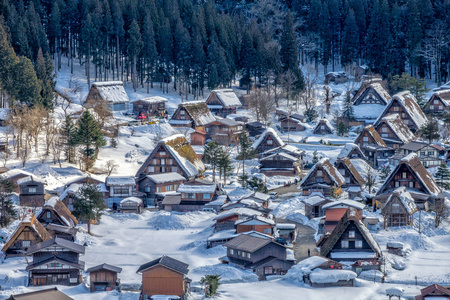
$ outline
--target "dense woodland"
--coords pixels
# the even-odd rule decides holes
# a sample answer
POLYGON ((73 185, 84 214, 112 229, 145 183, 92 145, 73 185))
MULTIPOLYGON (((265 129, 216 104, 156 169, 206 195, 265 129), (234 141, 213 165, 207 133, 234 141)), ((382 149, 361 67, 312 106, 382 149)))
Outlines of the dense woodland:
POLYGON ((333 70, 338 66, 365 64, 374 72, 390 78, 405 71, 416 77, 431 77, 439 84, 448 79, 449 61, 450 2, 443 0, 306 0, 214 1, 178 0, 24 0, 14 1, 2 0, 0 4, 0 11, 3 23, 1 81, 3 95, 27 104, 39 103, 50 108, 54 85, 52 71, 58 72, 63 61, 71 66, 76 62, 85 66, 88 81, 117 80, 132 81, 134 87, 143 86, 151 87, 155 81, 167 91, 169 82, 187 99, 189 94, 198 97, 205 87, 227 86, 239 79, 242 86, 251 83, 270 85, 283 85, 293 92, 301 90, 304 85, 298 64, 313 64, 317 69, 323 64, 325 72, 333 70))

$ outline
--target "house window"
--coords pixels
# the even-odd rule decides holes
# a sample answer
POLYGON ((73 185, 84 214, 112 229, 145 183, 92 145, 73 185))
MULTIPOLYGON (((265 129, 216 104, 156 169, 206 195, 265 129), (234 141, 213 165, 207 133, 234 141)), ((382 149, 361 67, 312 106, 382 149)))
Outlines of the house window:
POLYGON ((430 109, 433 110, 434 110, 434 105, 430 105, 430 109))
POLYGON ((395 187, 399 187, 399 182, 397 180, 395 183, 395 187))
POLYGON ((22 247, 30 247, 31 243, 31 241, 29 241, 23 240, 22 243, 22 247))
POLYGON ((37 191, 37 187, 29 187, 29 192, 32 193, 36 193, 37 191))
POLYGON ((114 194, 117 195, 125 195, 129 194, 129 189, 125 187, 115 187, 113 190, 114 194))
POLYGON ((52 212, 48 211, 46 213, 46 218, 49 219, 51 218, 51 213, 52 212))
POLYGON ((320 128, 321 130, 325 130, 325 126, 323 125, 321 125, 320 128))
POLYGON ((273 141, 271 140, 267 140, 267 144, 269 145, 273 145, 273 141))
POLYGON ((241 251, 238 250, 237 253, 238 256, 241 256, 241 251))
POLYGON ((433 104, 439 104, 439 101, 437 100, 432 101, 435 103, 433 104))
POLYGON ((363 141, 365 142, 368 142, 369 140, 369 138, 367 137, 363 137, 363 141))
POLYGON ((161 159, 161 165, 165 165, 165 159, 161 159))
POLYGON ((165 173, 166 171, 166 167, 160 167, 160 171, 161 173, 165 173))
POLYGON ((267 234, 271 234, 272 233, 272 229, 270 228, 264 228, 263 231, 263 233, 267 234))
POLYGON ((414 188, 414 182, 410 181, 412 182, 409 182, 409 186, 410 188, 414 188))
POLYGON ((232 249, 230 249, 230 254, 233 255, 234 255, 234 250, 232 249))
POLYGON ((247 258, 250 259, 251 257, 251 253, 247 253, 247 258))
POLYGON ((187 196, 188 199, 195 199, 195 194, 193 193, 188 193, 187 196))
POLYGON ((349 238, 355 238, 355 231, 351 230, 353 231, 349 231, 349 238))
POLYGON ((356 242, 355 240, 355 248, 362 248, 362 241, 361 240, 357 240, 356 242))
POLYGON ((389 136, 390 135, 386 133, 382 133, 381 136, 383 138, 388 138, 389 136))
POLYGON ((382 127, 382 132, 387 132, 387 127, 382 127))
POLYGON ((433 156, 433 151, 428 151, 428 156, 433 156))
POLYGON ((264 267, 264 274, 267 275, 273 274, 273 267, 271 266, 266 266, 268 267, 264 267))
POLYGON ((165 156, 166 154, 166 152, 164 151, 162 151, 160 152, 159 153, 160 156, 165 156))
POLYGON ((404 123, 407 125, 409 124, 409 120, 407 119, 403 121, 405 122, 404 123))
POLYGON ((171 159, 169 159, 168 162, 169 165, 172 165, 173 164, 173 160, 171 159))
POLYGON ((159 185, 156 190, 157 193, 160 193, 161 192, 161 188, 159 185))
POLYGON ((425 151, 421 151, 420 154, 420 156, 425 156, 426 154, 426 152, 425 151))
POLYGON ((407 173, 406 172, 402 172, 402 178, 405 179, 407 178, 407 173))
POLYGON ((171 172, 177 172, 178 170, 176 166, 172 167, 171 168, 171 172))
POLYGON ((203 199, 210 199, 211 195, 210 193, 204 193, 203 195, 203 199))
POLYGON ((157 159, 153 159, 153 164, 156 165, 157 163, 157 159))
POLYGON ((149 167, 148 170, 149 173, 151 173, 155 172, 155 168, 153 167, 149 167))
POLYGON ((350 177, 345 177, 345 183, 348 184, 350 183, 350 177))
POLYGON ((393 109, 395 111, 399 111, 399 107, 398 106, 394 106, 393 109))
POLYGON ((441 105, 439 105, 439 110, 442 110, 443 108, 443 106, 441 105))
POLYGON ((341 241, 341 248, 349 248, 349 242, 347 241, 341 241))
POLYGON ((183 110, 181 110, 180 113, 180 115, 185 115, 185 111, 183 110))
POLYGON ((322 170, 318 170, 317 172, 317 176, 323 176, 322 170))
POLYGON ((145 186, 144 190, 146 191, 144 192, 148 192, 147 193, 151 191, 151 188, 149 186, 145 186))

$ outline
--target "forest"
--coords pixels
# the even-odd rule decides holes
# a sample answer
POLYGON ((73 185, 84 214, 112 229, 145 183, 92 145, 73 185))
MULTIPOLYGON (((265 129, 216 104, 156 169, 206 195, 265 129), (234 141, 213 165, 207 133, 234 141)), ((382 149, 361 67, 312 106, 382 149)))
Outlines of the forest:
POLYGON ((300 66, 311 64, 318 71, 328 72, 351 65, 367 65, 373 73, 378 73, 388 80, 406 71, 415 77, 432 79, 439 85, 447 80, 449 68, 450 1, 441 0, 262 0, 258 1, 232 0, 202 1, 193 0, 1 0, 0 13, 2 18, 0 76, 3 102, 5 98, 30 105, 39 104, 51 108, 54 85, 54 77, 64 60, 73 70, 74 62, 84 65, 88 82, 110 80, 130 81, 135 89, 139 86, 153 87, 156 81, 166 92, 170 83, 185 99, 203 96, 204 88, 227 87, 239 80, 240 86, 269 85, 286 87, 293 95, 303 89, 304 83, 300 66))

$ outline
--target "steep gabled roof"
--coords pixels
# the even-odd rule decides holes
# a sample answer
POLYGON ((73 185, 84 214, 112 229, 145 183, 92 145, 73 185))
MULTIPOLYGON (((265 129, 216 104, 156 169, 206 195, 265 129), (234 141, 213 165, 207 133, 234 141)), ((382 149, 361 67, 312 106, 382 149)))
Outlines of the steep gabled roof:
POLYGON ((387 147, 386 143, 384 141, 376 130, 374 126, 372 125, 368 125, 366 126, 365 126, 356 140, 357 140, 366 132, 370 135, 375 142, 376 145, 384 147, 387 147))
POLYGON ((323 169, 330 177, 333 182, 338 186, 345 184, 345 179, 330 162, 328 158, 322 158, 321 160, 314 165, 308 173, 302 180, 300 185, 303 186, 316 169, 319 168, 323 169))
POLYGON ((136 273, 138 273, 155 266, 157 265, 161 265, 174 271, 182 274, 187 275, 189 271, 188 269, 189 265, 185 263, 180 261, 164 255, 164 256, 147 263, 140 266, 136 273))
POLYGON ((361 175, 358 171, 353 165, 349 157, 345 157, 340 159, 337 161, 337 164, 341 163, 350 173, 358 183, 361 187, 363 187, 365 183, 365 182, 361 175))
MULTIPOLYGON (((178 105, 177 111, 173 115, 174 117, 177 113, 181 108, 184 108, 193 121, 196 126, 202 126, 210 123, 216 121, 214 116, 204 101, 191 101, 189 102, 185 102, 178 105)), ((171 121, 176 119, 172 117, 171 121)))
POLYGON ((71 227, 75 227, 78 223, 78 221, 75 216, 73 216, 69 209, 66 206, 59 198, 58 196, 54 196, 47 200, 44 205, 43 208, 37 218, 38 219, 40 219, 44 213, 46 208, 47 209, 52 210, 60 219, 66 226, 71 227))
POLYGON ((164 139, 158 142, 151 154, 147 158, 146 160, 139 169, 136 175, 138 178, 140 174, 142 174, 145 169, 148 165, 159 147, 157 146, 163 146, 171 155, 177 162, 188 178, 192 178, 196 176, 201 175, 206 169, 203 163, 199 158, 192 147, 186 139, 183 134, 177 134, 164 139))
POLYGON ((405 144, 410 142, 415 139, 415 135, 413 134, 409 128, 398 114, 392 114, 382 118, 376 125, 377 129, 380 128, 383 123, 384 123, 388 126, 401 142, 405 144))
POLYGON ((6 251, 15 241, 26 227, 28 227, 33 230, 34 230, 36 234, 40 237, 42 241, 46 241, 51 239, 52 237, 51 236, 39 221, 37 220, 35 215, 34 214, 30 216, 25 216, 23 220, 22 221, 9 238, 2 249, 2 252, 6 252, 6 251))
POLYGON ((405 165, 409 168, 411 172, 415 177, 422 185, 429 195, 437 195, 442 192, 441 188, 437 185, 435 181, 423 165, 415 153, 412 153, 401 159, 399 163, 387 178, 382 186, 378 191, 377 195, 384 193, 388 185, 393 179, 395 175, 399 172, 401 167, 405 165))
POLYGON ((237 237, 229 241, 223 245, 225 247, 252 253, 265 246, 270 243, 273 243, 278 245, 282 247, 285 247, 282 245, 277 243, 270 239, 247 235, 242 234, 237 237))
POLYGON ((323 125, 324 125, 332 132, 334 131, 334 127, 333 127, 328 119, 321 119, 314 129, 313 131, 315 134, 317 130, 320 130, 320 126, 323 125))
POLYGON ((353 208, 349 208, 346 213, 341 219, 330 235, 323 243, 320 251, 320 255, 327 256, 333 248, 347 228, 350 223, 353 222, 371 248, 379 256, 383 255, 380 247, 371 234, 364 223, 362 222, 360 214, 353 208))
POLYGON ((414 96, 408 91, 404 91, 394 95, 385 108, 383 112, 374 124, 377 126, 378 122, 383 118, 389 114, 389 110, 394 103, 398 103, 405 111, 409 116, 416 127, 420 128, 427 123, 427 118, 418 104, 414 96))
POLYGON ((405 208, 408 213, 408 214, 412 215, 413 214, 417 211, 417 207, 415 203, 413 198, 409 192, 407 192, 405 187, 399 187, 390 195, 383 208, 383 213, 385 213, 385 209, 388 205, 389 203, 395 199, 399 199, 402 204, 405 208))
POLYGON ((435 284, 433 284, 429 286, 422 289, 421 290, 421 295, 416 296, 416 299, 422 299, 424 298, 420 296, 431 296, 431 297, 425 299, 434 299, 433 296, 436 296, 439 298, 436 299, 442 299, 438 297, 439 296, 450 296, 450 289, 448 289, 442 286, 435 284))
POLYGON ((277 131, 275 131, 275 129, 268 127, 253 144, 252 146, 254 149, 258 149, 262 142, 263 143, 266 139, 266 137, 271 136, 272 136, 273 140, 278 144, 278 148, 280 146, 284 146, 285 144, 281 139, 277 131))
POLYGON ((450 105, 450 88, 447 89, 439 90, 433 93, 433 94, 428 101, 428 105, 432 105, 431 101, 437 98, 438 99, 442 100, 442 101, 445 107, 446 106, 450 105))
MULTIPOLYGON (((242 106, 242 105, 240 101, 232 89, 215 89, 217 90, 212 90, 211 93, 212 94, 214 93, 222 104, 223 107, 238 107, 242 106)), ((206 101, 207 104, 209 102, 208 101, 211 97, 211 95, 210 95, 206 101)))
POLYGON ((372 80, 367 80, 363 82, 360 88, 353 98, 351 102, 354 103, 358 102, 363 95, 364 95, 367 90, 372 89, 379 97, 383 102, 386 105, 391 98, 390 94, 388 92, 382 84, 382 83, 381 79, 377 78, 376 78, 372 80))
POLYGON ((350 153, 355 150, 358 152, 361 157, 361 158, 365 158, 365 156, 362 152, 358 145, 357 145, 353 143, 346 143, 344 147, 339 154, 337 158, 338 159, 340 159, 345 157, 349 157, 350 153))
POLYGON ((128 96, 124 89, 122 81, 109 81, 105 82, 96 82, 92 83, 92 87, 96 87, 98 91, 103 100, 114 103, 114 104, 125 103, 129 102, 128 96))

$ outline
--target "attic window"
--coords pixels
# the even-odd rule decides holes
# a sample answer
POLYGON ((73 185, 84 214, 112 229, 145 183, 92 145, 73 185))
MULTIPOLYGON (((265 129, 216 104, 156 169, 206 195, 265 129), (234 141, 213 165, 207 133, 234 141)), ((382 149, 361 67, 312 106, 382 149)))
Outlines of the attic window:
POLYGON ((273 141, 271 140, 267 140, 267 144, 269 145, 273 145, 273 141))
POLYGON ((183 110, 181 110, 180 113, 180 115, 185 115, 185 111, 183 110))
POLYGON ((322 170, 318 170, 317 172, 317 176, 323 176, 322 170))
POLYGON ((159 153, 160 156, 165 156, 166 154, 166 152, 162 151, 160 152, 159 153))
POLYGON ((439 101, 438 100, 434 100, 434 104, 439 104, 439 101))
POLYGON ((387 127, 382 127, 382 132, 386 133, 387 131, 387 127))
POLYGON ((398 106, 394 106, 393 109, 395 111, 399 111, 399 107, 398 106))
POLYGON ((402 178, 405 179, 407 178, 407 173, 406 172, 402 172, 402 178))
POLYGON ((349 248, 349 242, 347 241, 341 241, 341 248, 349 248))
POLYGON ((367 137, 363 137, 363 141, 365 142, 368 142, 369 140, 369 138, 367 137))
POLYGON ((28 189, 30 193, 36 193, 37 191, 37 187, 29 187, 29 189, 28 189))
POLYGON ((349 231, 349 238, 355 238, 355 231, 349 231))
POLYGON ((48 211, 46 213, 46 218, 49 219, 51 218, 51 213, 52 212, 48 211))
POLYGON ((31 243, 31 241, 23 240, 22 243, 22 247, 30 247, 31 243))

